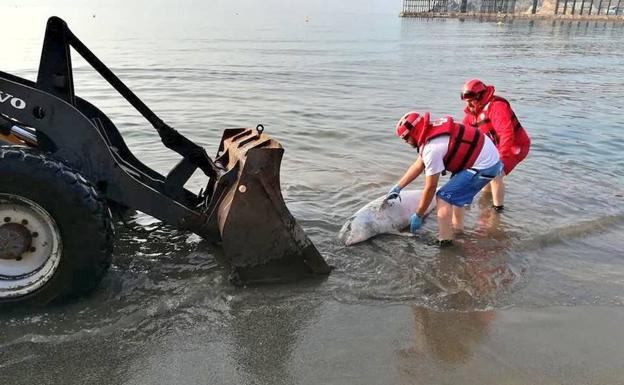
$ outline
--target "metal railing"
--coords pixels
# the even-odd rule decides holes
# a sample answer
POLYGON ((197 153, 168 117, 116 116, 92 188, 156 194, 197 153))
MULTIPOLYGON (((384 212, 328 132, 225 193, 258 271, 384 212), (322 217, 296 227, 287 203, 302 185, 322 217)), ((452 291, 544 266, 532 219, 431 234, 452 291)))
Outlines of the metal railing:
POLYGON ((595 15, 618 16, 624 15, 624 9, 622 9, 622 0, 610 0, 557 0, 555 5, 554 14, 567 15, 595 15))
POLYGON ((448 12, 448 0, 404 0, 402 13, 405 14, 428 13, 444 13, 448 12))
MULTIPOLYGON (((466 13, 467 12, 476 12, 479 14, 515 14, 523 11, 516 11, 516 4, 517 0, 481 0, 471 1, 470 5, 467 0, 460 0, 459 3, 455 2, 449 3, 449 0, 403 0, 403 6, 402 15, 436 14, 443 15, 452 12, 466 13)), ((555 3, 552 15, 604 16, 624 16, 624 0, 551 0, 555 3)), ((530 12, 534 15, 538 8, 538 0, 533 0, 530 12)))
POLYGON ((482 0, 479 12, 484 13, 514 13, 515 11, 516 0, 482 0))

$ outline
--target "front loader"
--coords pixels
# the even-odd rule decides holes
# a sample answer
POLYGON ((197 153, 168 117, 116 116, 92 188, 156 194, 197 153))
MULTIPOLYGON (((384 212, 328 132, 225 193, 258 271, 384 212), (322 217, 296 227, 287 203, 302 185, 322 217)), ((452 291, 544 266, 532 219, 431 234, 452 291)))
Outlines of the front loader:
POLYGON ((31 81, 0 71, 0 227, 0 304, 23 303, 41 304, 90 291, 98 284, 110 265, 114 238, 114 227, 111 210, 130 209, 146 213, 175 228, 192 232, 220 244, 232 279, 237 283, 264 282, 299 279, 311 275, 327 275, 331 269, 286 207, 281 194, 279 174, 283 150, 280 144, 265 133, 261 124, 255 128, 225 129, 215 158, 210 158, 205 150, 162 121, 72 33, 63 20, 53 17, 48 20, 36 83, 31 81), (111 120, 95 106, 74 93, 71 48, 81 56, 155 128, 164 145, 183 157, 165 176, 145 165, 134 156, 111 120), (209 178, 205 188, 197 194, 183 187, 198 168, 209 178))

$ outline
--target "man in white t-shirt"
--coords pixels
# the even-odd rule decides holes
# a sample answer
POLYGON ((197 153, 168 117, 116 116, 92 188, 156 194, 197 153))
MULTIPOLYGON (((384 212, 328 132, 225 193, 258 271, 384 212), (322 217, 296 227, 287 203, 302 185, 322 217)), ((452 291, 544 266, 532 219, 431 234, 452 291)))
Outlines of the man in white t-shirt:
POLYGON ((410 219, 410 231, 413 233, 420 228, 424 214, 436 194, 438 226, 438 242, 441 247, 452 245, 453 232, 462 230, 465 206, 471 204, 474 197, 478 192, 502 171, 502 165, 496 148, 490 139, 473 127, 468 127, 455 123, 451 117, 441 118, 431 124, 429 113, 420 114, 416 112, 409 112, 397 123, 396 133, 419 152, 418 158, 408 169, 395 186, 388 192, 387 199, 395 199, 399 196, 401 189, 410 183, 424 171, 425 175, 425 184, 419 205, 410 219), (452 178, 436 192, 439 178, 444 171, 451 171, 452 178))

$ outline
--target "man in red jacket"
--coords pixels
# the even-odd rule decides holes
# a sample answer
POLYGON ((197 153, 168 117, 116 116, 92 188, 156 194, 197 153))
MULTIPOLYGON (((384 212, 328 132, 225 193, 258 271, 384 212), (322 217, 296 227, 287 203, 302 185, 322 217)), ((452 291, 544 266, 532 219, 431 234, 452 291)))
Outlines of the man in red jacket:
POLYGON ((494 94, 495 90, 492 85, 486 85, 478 79, 471 79, 464 84, 460 98, 466 102, 465 114, 462 121, 464 125, 474 127, 491 138, 499 152, 500 158, 504 166, 503 173, 493 180, 484 190, 488 191, 491 187, 493 208, 498 212, 503 211, 505 189, 503 181, 503 177, 508 174, 527 156, 530 146, 530 140, 525 130, 521 125, 507 100, 494 94))

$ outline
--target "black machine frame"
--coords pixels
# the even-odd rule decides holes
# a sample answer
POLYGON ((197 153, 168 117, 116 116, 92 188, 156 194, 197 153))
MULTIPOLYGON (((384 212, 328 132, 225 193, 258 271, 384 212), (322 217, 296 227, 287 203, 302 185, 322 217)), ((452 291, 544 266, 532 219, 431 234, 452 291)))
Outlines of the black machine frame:
MULTIPOLYGON (((57 17, 51 17, 47 25, 36 83, 1 71, 0 72, 0 120, 4 120, 4 126, 16 125, 36 128, 38 147, 52 154, 78 170, 96 186, 99 193, 109 201, 141 211, 178 228, 191 231, 209 239, 218 240, 219 236, 216 221, 216 210, 224 193, 235 180, 236 169, 227 170, 218 162, 214 162, 207 154, 205 150, 182 135, 164 122, 151 110, 105 65, 74 35, 63 20, 57 17), (156 129, 164 145, 182 156, 182 160, 165 176, 158 173, 145 165, 131 153, 113 122, 94 105, 75 95, 70 47, 74 49, 156 129), (199 167, 210 178, 207 188, 196 194, 183 187, 199 167)), ((240 132, 235 130, 226 130, 224 137, 240 132)))
POLYGON ((332 270, 285 205, 280 188, 280 165, 284 150, 280 144, 265 133, 261 124, 254 129, 240 128, 224 130, 215 159, 210 159, 205 150, 165 123, 150 109, 74 35, 62 19, 51 16, 47 24, 37 78, 34 82, 0 71, 0 140, 31 145, 76 170, 94 186, 99 197, 106 199, 114 209, 133 209, 146 213, 177 229, 191 231, 208 240, 220 242, 234 278, 245 282, 258 281, 268 282, 311 275, 326 275, 332 270), (165 146, 183 157, 166 175, 162 175, 141 162, 133 155, 113 122, 98 108, 75 94, 71 53, 72 49, 80 55, 155 128, 165 146), (197 194, 183 187, 199 168, 209 178, 206 186, 197 194))

